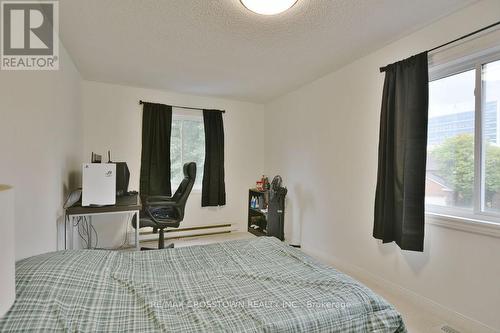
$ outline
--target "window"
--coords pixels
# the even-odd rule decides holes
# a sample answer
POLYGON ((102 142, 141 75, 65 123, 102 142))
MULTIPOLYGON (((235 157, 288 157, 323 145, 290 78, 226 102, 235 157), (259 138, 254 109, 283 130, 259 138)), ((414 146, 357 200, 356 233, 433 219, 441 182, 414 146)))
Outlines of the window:
POLYGON ((426 189, 426 204, 469 209, 473 206, 474 171, 474 149, 475 99, 474 95, 475 83, 475 71, 471 70, 430 82, 429 87, 429 110, 426 189))
POLYGON ((426 208, 429 212, 500 222, 500 60, 488 61, 483 60, 468 64, 458 72, 435 76, 429 85, 429 113, 428 146, 426 185, 426 208))
POLYGON ((183 169, 183 164, 190 162, 196 162, 197 166, 196 182, 193 189, 201 190, 203 174, 205 154, 205 141, 203 116, 199 114, 184 112, 178 112, 174 109, 172 124, 171 145, 171 180, 173 192, 184 178, 183 169))
POLYGON ((500 61, 496 61, 482 66, 482 90, 483 94, 482 98, 483 118, 483 122, 482 126, 483 132, 483 142, 484 161, 483 165, 484 177, 482 184, 483 207, 485 211, 491 212, 500 213, 500 123, 499 119, 500 111, 500 61))

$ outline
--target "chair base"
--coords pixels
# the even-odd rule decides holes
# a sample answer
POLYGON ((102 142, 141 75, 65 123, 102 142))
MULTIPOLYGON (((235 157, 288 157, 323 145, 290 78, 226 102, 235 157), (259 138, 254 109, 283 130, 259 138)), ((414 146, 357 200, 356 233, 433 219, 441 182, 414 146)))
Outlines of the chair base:
POLYGON ((153 233, 157 233, 159 234, 158 241, 158 248, 151 248, 141 247, 141 251, 146 250, 154 250, 161 249, 174 248, 174 244, 173 243, 166 246, 165 245, 165 241, 164 232, 165 227, 163 228, 157 228, 153 227, 153 233))

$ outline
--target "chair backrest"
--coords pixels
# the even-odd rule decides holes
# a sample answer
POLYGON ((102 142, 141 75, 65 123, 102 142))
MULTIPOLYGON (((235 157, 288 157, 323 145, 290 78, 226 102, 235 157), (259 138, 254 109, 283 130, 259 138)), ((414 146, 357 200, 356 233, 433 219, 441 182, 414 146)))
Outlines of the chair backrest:
POLYGON ((184 217, 184 212, 186 203, 194 185, 196 178, 196 162, 190 162, 183 165, 183 170, 184 174, 184 178, 177 189, 172 198, 176 203, 180 204, 180 208, 179 211, 180 215, 179 217, 181 221, 184 217))

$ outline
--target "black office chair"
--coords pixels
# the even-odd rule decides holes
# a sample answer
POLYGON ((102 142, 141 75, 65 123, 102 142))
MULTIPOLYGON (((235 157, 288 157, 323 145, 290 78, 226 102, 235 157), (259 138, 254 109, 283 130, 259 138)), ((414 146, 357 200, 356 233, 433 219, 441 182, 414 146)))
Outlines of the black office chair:
MULTIPOLYGON (((169 228, 178 228, 181 222, 184 218, 185 206, 196 179, 196 163, 191 162, 185 164, 183 168, 184 174, 184 178, 176 191, 172 197, 164 196, 151 196, 144 198, 143 209, 140 214, 140 228, 147 227, 152 227, 154 233, 159 232, 159 238, 158 249, 165 249, 164 238, 164 229, 169 228)), ((136 229, 136 218, 134 217, 132 224, 136 229)), ((172 244, 166 248, 174 248, 172 244)), ((141 250, 150 250, 147 248, 141 248, 141 250)))

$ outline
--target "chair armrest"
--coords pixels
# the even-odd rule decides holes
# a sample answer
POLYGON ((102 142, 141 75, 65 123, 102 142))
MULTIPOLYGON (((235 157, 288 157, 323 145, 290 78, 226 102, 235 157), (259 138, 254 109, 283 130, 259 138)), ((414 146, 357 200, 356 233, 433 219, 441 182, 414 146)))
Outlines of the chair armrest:
POLYGON ((174 201, 148 201, 145 206, 150 207, 159 208, 163 207, 167 208, 180 206, 180 204, 178 202, 174 201))

